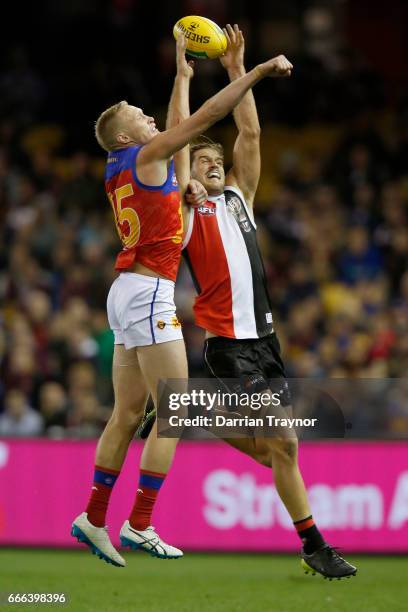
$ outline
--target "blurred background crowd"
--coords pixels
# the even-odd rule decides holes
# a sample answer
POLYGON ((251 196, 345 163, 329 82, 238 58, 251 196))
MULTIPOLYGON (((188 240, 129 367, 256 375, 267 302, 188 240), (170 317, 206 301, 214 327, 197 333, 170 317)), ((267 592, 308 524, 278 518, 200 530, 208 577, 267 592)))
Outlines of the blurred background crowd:
MULTIPOLYGON (((53 2, 41 0, 28 9, 19 38, 0 59, 0 436, 94 437, 99 434, 112 409, 111 366, 113 340, 105 314, 106 295, 116 274, 113 261, 119 248, 111 211, 103 189, 104 156, 93 139, 93 122, 103 109, 122 98, 143 108, 163 125, 174 74, 174 43, 171 36, 172 24, 182 15, 202 13, 221 24, 238 21, 247 39, 247 66, 282 52, 292 60, 295 67, 291 80, 262 82, 255 91, 262 127, 262 178, 255 207, 259 244, 264 257, 275 322, 289 376, 381 379, 406 377, 408 363, 408 89, 404 67, 408 58, 408 43, 403 30, 408 14, 404 1, 391 0, 385 15, 370 3, 285 1, 266 3, 222 0, 163 2, 153 16, 149 4, 131 0, 53 2), (378 49, 378 36, 387 47, 388 63, 378 49), (66 49, 66 37, 75 38, 76 44, 66 49)), ((404 385, 381 402, 356 406, 366 435, 403 436, 408 434, 408 387, 404 385)), ((187 269, 182 265, 177 282, 176 302, 188 349, 191 376, 203 376, 202 331, 194 326, 192 314, 194 291, 187 269)), ((197 62, 192 89, 192 109, 227 82, 218 61, 197 62)), ((235 132, 230 118, 211 131, 211 136, 225 145, 228 165, 235 132)))

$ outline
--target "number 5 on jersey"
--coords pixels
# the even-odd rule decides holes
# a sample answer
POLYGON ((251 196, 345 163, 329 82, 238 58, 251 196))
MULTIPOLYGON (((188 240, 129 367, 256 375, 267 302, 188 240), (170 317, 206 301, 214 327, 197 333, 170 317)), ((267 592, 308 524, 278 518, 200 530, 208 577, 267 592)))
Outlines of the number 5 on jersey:
POLYGON ((180 223, 179 227, 175 234, 172 238, 172 242, 176 244, 180 244, 182 242, 183 238, 183 224, 182 207, 181 200, 180 203, 178 210, 179 221, 180 223))
POLYGON ((139 240, 140 234, 140 221, 137 212, 131 207, 124 206, 123 202, 126 198, 131 197, 134 193, 132 185, 129 183, 118 188, 112 193, 107 193, 113 210, 116 227, 121 241, 124 246, 129 249, 135 247, 139 240))

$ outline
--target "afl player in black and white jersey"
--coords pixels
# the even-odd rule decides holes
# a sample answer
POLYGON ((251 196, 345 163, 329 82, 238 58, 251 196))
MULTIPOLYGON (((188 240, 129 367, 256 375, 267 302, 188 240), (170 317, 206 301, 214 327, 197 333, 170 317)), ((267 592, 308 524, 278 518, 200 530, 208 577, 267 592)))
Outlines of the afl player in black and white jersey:
MULTIPOLYGON (((225 175, 223 149, 221 145, 207 141, 191 146, 191 176, 202 183, 209 196, 207 202, 197 206, 192 195, 190 201, 191 207, 185 220, 184 253, 198 293, 194 306, 195 323, 206 330, 204 356, 210 375, 219 379, 240 379, 247 390, 253 383, 258 391, 267 390, 280 392, 281 405, 289 408, 290 398, 278 340, 274 331, 270 302, 262 260, 256 241, 256 226, 253 213, 253 205, 260 175, 260 127, 254 97, 250 89, 233 112, 238 134, 234 147, 232 168, 225 175)), ((334 548, 326 543, 315 523, 310 508, 306 490, 298 465, 298 443, 295 435, 225 440, 272 470, 276 488, 291 518, 302 543, 301 557, 304 570, 319 573, 331 579, 355 575, 356 568, 340 557, 334 548)), ((231 81, 245 75, 244 58, 244 37, 238 26, 227 25, 225 31, 228 41, 227 51, 220 59, 231 81)), ((293 65, 281 54, 275 58, 275 77, 290 77, 293 65)), ((186 80, 178 105, 181 120, 189 115, 189 80, 186 80)))

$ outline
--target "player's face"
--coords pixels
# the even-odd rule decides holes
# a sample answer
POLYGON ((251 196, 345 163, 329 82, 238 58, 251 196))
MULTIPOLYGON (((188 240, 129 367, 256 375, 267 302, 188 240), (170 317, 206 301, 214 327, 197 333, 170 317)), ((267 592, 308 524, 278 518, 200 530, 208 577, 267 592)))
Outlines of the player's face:
POLYGON ((224 160, 217 151, 211 148, 202 148, 194 156, 194 157, 191 169, 191 176, 202 183, 209 195, 218 195, 224 192, 225 183, 224 160))
POLYGON ((154 118, 144 114, 143 110, 137 107, 129 105, 123 110, 124 116, 123 117, 127 132, 131 140, 139 144, 145 144, 151 140, 154 136, 158 134, 154 118))

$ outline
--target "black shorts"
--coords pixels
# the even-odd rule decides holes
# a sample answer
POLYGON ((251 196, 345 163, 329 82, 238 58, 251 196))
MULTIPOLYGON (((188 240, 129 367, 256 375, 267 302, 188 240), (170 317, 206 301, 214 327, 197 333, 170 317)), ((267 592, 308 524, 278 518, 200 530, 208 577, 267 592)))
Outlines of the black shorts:
POLYGON ((284 366, 280 353, 280 345, 276 333, 257 339, 232 339, 221 337, 210 338, 205 341, 204 358, 210 376, 219 379, 231 390, 231 382, 225 379, 236 379, 233 391, 237 391, 238 384, 242 391, 260 392, 269 389, 281 395, 281 406, 288 406, 292 404, 284 366))

